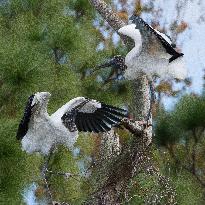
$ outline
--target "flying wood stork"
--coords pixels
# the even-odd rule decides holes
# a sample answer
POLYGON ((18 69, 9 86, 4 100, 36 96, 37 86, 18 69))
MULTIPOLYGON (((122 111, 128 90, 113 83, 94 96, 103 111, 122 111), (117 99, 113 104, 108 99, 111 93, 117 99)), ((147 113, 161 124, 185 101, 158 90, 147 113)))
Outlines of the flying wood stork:
POLYGON ((93 132, 97 133, 110 131, 113 125, 114 126, 120 123, 121 119, 127 116, 126 111, 122 109, 96 101, 97 100, 90 99, 83 97, 78 97, 71 100, 60 108, 54 113, 50 117, 47 111, 47 105, 51 94, 47 92, 39 92, 35 94, 30 96, 27 103, 25 110, 24 115, 19 125, 16 138, 21 141, 22 145, 22 149, 29 153, 38 152, 42 153, 44 155, 48 155, 53 145, 63 144, 71 150, 78 137, 78 131, 89 132, 93 132))

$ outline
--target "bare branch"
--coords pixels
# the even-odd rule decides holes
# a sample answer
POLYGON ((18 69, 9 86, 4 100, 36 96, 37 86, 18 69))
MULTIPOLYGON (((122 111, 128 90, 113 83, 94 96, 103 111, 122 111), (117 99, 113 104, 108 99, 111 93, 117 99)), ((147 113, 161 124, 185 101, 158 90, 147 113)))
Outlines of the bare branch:
MULTIPOLYGON (((112 8, 107 5, 103 0, 90 0, 90 2, 103 18, 103 19, 107 21, 110 26, 117 32, 120 28, 126 25, 124 21, 114 12, 112 8)), ((128 46, 133 46, 133 43, 130 38, 127 37, 120 34, 119 34, 124 43, 128 46)))

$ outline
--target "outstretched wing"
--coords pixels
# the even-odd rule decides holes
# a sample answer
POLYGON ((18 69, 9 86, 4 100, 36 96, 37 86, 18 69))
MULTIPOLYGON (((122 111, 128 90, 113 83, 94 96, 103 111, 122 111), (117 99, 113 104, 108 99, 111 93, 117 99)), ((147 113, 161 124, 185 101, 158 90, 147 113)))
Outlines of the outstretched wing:
POLYGON ((61 119, 62 119, 63 124, 71 131, 76 129, 74 127, 75 125, 78 131, 91 132, 99 133, 100 132, 106 132, 110 130, 114 126, 118 124, 123 119, 121 118, 127 117, 127 111, 119 108, 95 101, 95 100, 85 98, 84 102, 82 102, 76 106, 76 107, 69 111, 64 114, 61 119))
POLYGON ((28 99, 25 109, 23 118, 22 118, 18 128, 16 138, 19 140, 21 140, 26 134, 28 130, 28 127, 32 113, 32 107, 33 109, 34 105, 32 105, 32 100, 33 102, 34 95, 31 95, 28 99))
POLYGON ((163 50, 167 52, 171 56, 169 60, 169 62, 171 62, 179 57, 184 55, 183 53, 179 53, 175 50, 173 45, 171 44, 170 40, 165 40, 168 38, 164 38, 165 35, 155 30, 141 18, 138 16, 134 15, 129 19, 136 25, 136 29, 139 29, 141 34, 143 38, 143 42, 142 49, 147 51, 151 50, 151 52, 155 49, 159 51, 159 50, 163 50))

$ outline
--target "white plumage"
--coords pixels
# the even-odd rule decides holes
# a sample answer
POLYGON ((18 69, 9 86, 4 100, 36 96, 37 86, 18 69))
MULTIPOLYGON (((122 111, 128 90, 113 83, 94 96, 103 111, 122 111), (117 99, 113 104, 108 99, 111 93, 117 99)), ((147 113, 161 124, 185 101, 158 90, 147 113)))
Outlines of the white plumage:
POLYGON ((23 118, 20 123, 17 134, 17 139, 21 140, 22 144, 22 149, 29 153, 38 152, 47 155, 53 145, 63 144, 71 150, 78 137, 78 131, 93 132, 105 132, 111 129, 111 127, 119 123, 122 118, 126 116, 126 111, 122 109, 107 105, 103 103, 98 102, 95 100, 89 99, 82 97, 78 97, 73 99, 64 105, 54 113, 50 117, 47 111, 47 105, 50 97, 50 93, 46 92, 41 92, 29 97, 23 118))
POLYGON ((166 35, 155 30, 145 22, 141 18, 137 16, 132 16, 131 19, 134 22, 119 29, 118 32, 124 35, 131 37, 134 41, 135 45, 133 49, 127 54, 125 58, 125 62, 127 69, 125 72, 125 78, 130 79, 136 79, 141 73, 145 73, 150 80, 153 75, 157 75, 163 79, 170 78, 184 79, 187 74, 183 57, 184 54, 176 52, 171 41, 166 35))

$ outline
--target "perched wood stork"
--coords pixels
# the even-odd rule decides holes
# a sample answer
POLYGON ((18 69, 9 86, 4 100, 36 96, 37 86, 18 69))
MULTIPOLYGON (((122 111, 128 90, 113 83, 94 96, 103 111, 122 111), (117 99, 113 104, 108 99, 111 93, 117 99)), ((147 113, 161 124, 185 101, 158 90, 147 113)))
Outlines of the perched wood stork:
POLYGON ((47 105, 51 94, 47 92, 39 92, 35 94, 30 96, 27 103, 25 110, 24 115, 19 125, 17 133, 17 139, 22 141, 22 149, 29 153, 38 152, 48 156, 50 150, 53 145, 63 144, 71 150, 78 137, 78 131, 89 132, 93 132, 97 133, 110 131, 111 127, 116 125, 127 115, 125 110, 99 102, 95 100, 82 97, 78 97, 73 99, 64 105, 60 108, 54 113, 50 117, 47 111, 47 105))
POLYGON ((125 63, 127 67, 125 74, 125 78, 130 79, 135 79, 141 73, 145 73, 151 79, 152 75, 157 75, 162 78, 172 78, 183 79, 186 77, 187 73, 184 63, 183 56, 185 54, 177 52, 174 48, 175 46, 172 44, 170 39, 164 34, 154 29, 149 25, 141 18, 138 16, 133 15, 130 19, 133 23, 125 26, 124 26, 117 31, 124 35, 128 36, 134 40, 135 45, 133 49, 126 55, 125 59, 125 63))

